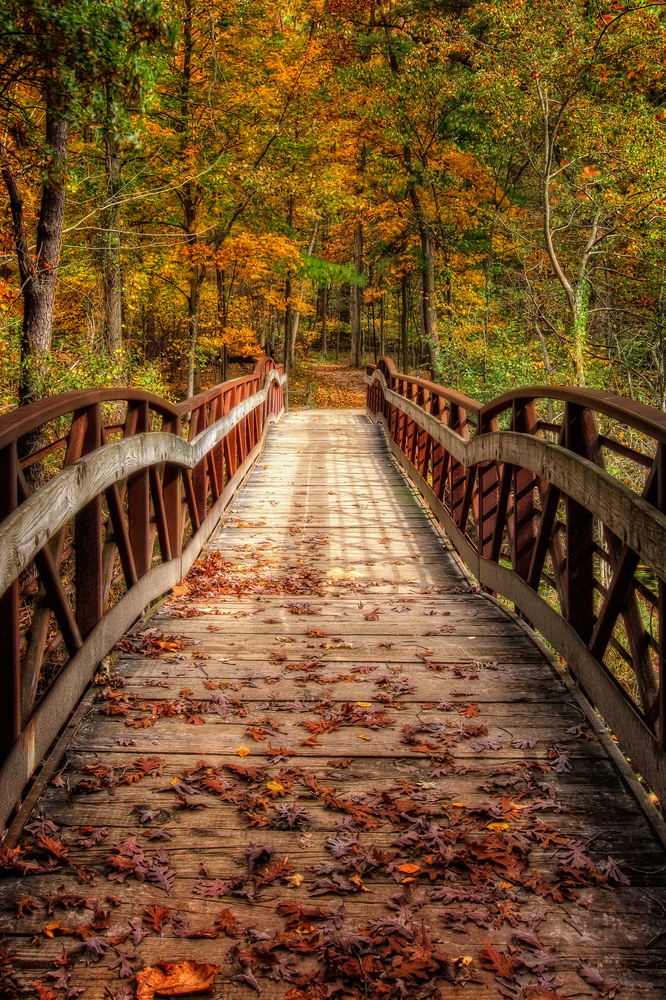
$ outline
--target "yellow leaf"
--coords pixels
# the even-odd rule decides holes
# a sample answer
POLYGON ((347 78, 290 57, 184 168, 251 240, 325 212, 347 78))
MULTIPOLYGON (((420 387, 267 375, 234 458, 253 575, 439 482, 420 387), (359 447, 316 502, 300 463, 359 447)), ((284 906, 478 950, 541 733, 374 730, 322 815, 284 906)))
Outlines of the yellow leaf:
POLYGON ((359 701, 354 704, 358 707, 371 707, 372 703, 373 702, 367 702, 359 701))
POLYGON ((367 740, 365 741, 370 741, 371 738, 368 736, 364 734, 358 734, 358 737, 356 738, 367 740))
POLYGON ((250 754, 250 750, 246 747, 245 746, 241 746, 237 751, 237 755, 243 757, 245 757, 250 754))
POLYGON ((289 876, 286 881, 287 886, 291 888, 297 888, 303 883, 304 879, 303 875, 296 873, 296 874, 289 876))
POLYGON ((487 829, 492 830, 501 830, 499 831, 505 830, 509 828, 509 824, 506 822, 492 822, 487 825, 487 829))
POLYGON ((269 781, 267 784, 267 789, 271 791, 278 792, 285 792, 286 790, 280 782, 276 781, 269 781))

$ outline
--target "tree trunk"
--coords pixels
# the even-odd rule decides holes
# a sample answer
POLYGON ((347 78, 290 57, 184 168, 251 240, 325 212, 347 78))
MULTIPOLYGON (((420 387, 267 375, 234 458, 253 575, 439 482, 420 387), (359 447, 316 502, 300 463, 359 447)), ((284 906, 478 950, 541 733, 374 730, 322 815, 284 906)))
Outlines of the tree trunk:
POLYGON ((205 273, 205 267, 193 264, 190 275, 188 302, 188 323, 189 341, 188 364, 187 398, 197 395, 201 390, 201 370, 198 358, 199 324, 200 306, 200 292, 205 273))
POLYGON ((421 258, 420 276, 421 280, 420 311, 422 339, 426 349, 431 376, 435 381, 438 376, 438 368, 439 346, 435 292, 435 245, 432 233, 429 226, 424 223, 420 226, 421 246, 421 258))
POLYGON ((328 287, 323 285, 321 295, 322 321, 321 331, 320 352, 323 358, 327 358, 327 320, 328 298, 328 287))
MULTIPOLYGON (((362 312, 363 292, 360 284, 354 283, 351 289, 350 317, 351 321, 351 366, 358 368, 360 364, 360 352, 362 332, 361 328, 362 318, 362 312)), ((362 224, 359 220, 354 227, 354 265, 357 276, 361 277, 363 273, 363 229, 362 224)))
POLYGON ((384 340, 385 332, 384 334, 385 329, 384 325, 385 321, 385 305, 384 296, 383 293, 380 302, 380 338, 379 353, 382 358, 385 354, 385 344, 384 340))
POLYGON ((117 201, 120 185, 121 160, 118 142, 111 133, 107 132, 104 137, 105 151, 106 193, 107 202, 102 220, 104 300, 105 336, 110 355, 122 350, 122 280, 120 250, 120 206, 117 201))
MULTIPOLYGON (((295 346, 300 318, 300 308, 293 313, 291 332, 291 358, 293 361, 295 350, 295 346)), ((314 250, 320 220, 316 217, 306 256, 311 257, 314 250)), ((299 303, 302 302, 305 289, 305 281, 303 281, 300 288, 299 303)), ((293 204, 292 206, 292 224, 293 222, 293 204)))
POLYGON ((408 333, 408 300, 409 296, 408 275, 404 272, 401 279, 401 344, 402 350, 403 370, 405 374, 409 374, 409 361, 408 354, 409 350, 408 333))

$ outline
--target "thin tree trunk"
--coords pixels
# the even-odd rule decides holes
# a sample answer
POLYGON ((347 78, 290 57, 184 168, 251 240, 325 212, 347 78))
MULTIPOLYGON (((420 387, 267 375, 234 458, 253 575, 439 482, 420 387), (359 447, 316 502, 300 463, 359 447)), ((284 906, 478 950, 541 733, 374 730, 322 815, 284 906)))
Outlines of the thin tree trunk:
MULTIPOLYGON (((25 405, 39 399, 45 394, 46 367, 45 356, 51 349, 52 323, 66 200, 66 168, 69 134, 68 122, 57 116, 47 101, 45 132, 46 145, 49 151, 49 159, 42 188, 34 257, 31 253, 25 220, 22 196, 6 148, 0 143, 1 172, 9 197, 24 306, 21 342, 21 366, 18 391, 19 405, 25 405)), ((42 434, 37 430, 25 435, 19 443, 19 457, 24 457, 42 445, 42 434)), ((28 483, 34 490, 43 483, 43 466, 39 461, 25 470, 28 483)))
POLYGON ((108 131, 104 135, 106 187, 106 205, 102 220, 104 301, 105 336, 109 351, 111 355, 122 350, 122 280, 120 246, 120 206, 117 199, 120 190, 121 164, 119 144, 113 135, 108 131))
POLYGON ((322 322, 321 331, 320 350, 322 357, 327 358, 327 320, 328 298, 328 287, 323 285, 321 298, 322 310, 322 322))
POLYGON ((401 279, 401 342, 403 366, 404 373, 408 375, 409 369, 409 362, 408 353, 409 349, 408 332, 408 299, 409 295, 408 280, 408 275, 404 272, 401 279))
MULTIPOLYGON (((291 344, 291 359, 293 360, 294 356, 296 339, 297 335, 300 317, 300 308, 293 313, 292 323, 291 344)), ((308 248, 307 256, 311 257, 314 250, 320 219, 316 217, 308 248)), ((305 289, 305 281, 303 281, 300 288, 299 303, 302 302, 305 289)), ((292 220, 293 218, 293 205, 292 207, 292 220)))
MULTIPOLYGON (((351 323, 351 366, 358 368, 360 364, 360 353, 362 334, 362 314, 363 292, 360 284, 354 283, 351 289, 350 317, 351 323)), ((363 276, 363 229, 362 224, 359 220, 354 227, 354 265, 357 276, 363 276)))
POLYGON ((380 338, 379 353, 380 357, 385 356, 385 339, 384 341, 385 333, 385 303, 384 296, 383 293, 380 302, 380 338))

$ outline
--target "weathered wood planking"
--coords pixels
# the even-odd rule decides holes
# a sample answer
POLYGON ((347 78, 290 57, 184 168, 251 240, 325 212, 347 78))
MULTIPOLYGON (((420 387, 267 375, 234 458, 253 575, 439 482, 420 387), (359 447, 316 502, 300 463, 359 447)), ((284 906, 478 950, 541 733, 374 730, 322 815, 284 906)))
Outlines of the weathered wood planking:
MULTIPOLYGON (((98 934, 130 952, 136 969, 156 962, 190 959, 221 964, 215 996, 242 1000, 257 993, 237 978, 241 967, 224 961, 234 939, 178 937, 172 919, 134 948, 123 940, 150 905, 190 915, 192 931, 208 931, 222 908, 230 908, 243 926, 259 928, 273 938, 285 930, 275 906, 282 900, 334 910, 345 902, 344 932, 390 917, 389 899, 404 888, 383 866, 361 879, 367 891, 312 897, 313 867, 335 861, 328 840, 342 828, 366 850, 398 851, 403 862, 424 861, 418 851, 394 845, 406 822, 379 817, 377 828, 356 830, 351 815, 320 800, 306 782, 314 780, 348 803, 418 794, 433 823, 447 826, 462 813, 473 838, 484 838, 488 823, 471 810, 495 803, 551 827, 555 836, 584 845, 596 862, 612 856, 631 881, 612 890, 581 885, 579 899, 556 902, 514 885, 519 913, 545 912, 537 931, 542 947, 551 950, 546 969, 561 996, 595 995, 576 972, 582 960, 601 967, 607 980, 622 982, 619 1000, 658 1000, 666 988, 666 859, 663 848, 605 748, 600 723, 587 716, 528 633, 496 604, 472 590, 422 506, 387 457, 380 433, 356 413, 291 413, 271 437, 264 455, 212 545, 229 565, 223 574, 230 592, 179 596, 157 613, 132 643, 171 642, 158 657, 126 652, 112 669, 111 690, 129 705, 128 714, 107 716, 109 686, 100 687, 100 699, 78 730, 58 775, 35 810, 56 822, 73 864, 48 873, 5 879, 0 885, 0 933, 10 938, 21 982, 46 981, 64 946, 71 951, 91 910, 38 909, 16 919, 16 902, 27 897, 46 898, 62 886, 97 900, 110 917, 98 934), (173 789, 203 759, 242 793, 249 786, 223 765, 260 766, 257 795, 270 779, 290 784, 266 806, 267 826, 248 827, 248 815, 214 793, 198 793, 202 805, 184 809, 173 789), (244 869, 243 849, 251 842, 268 845, 304 879, 299 885, 270 884, 251 901, 229 894, 209 899, 194 892, 204 878, 227 878, 244 869), (176 878, 168 894, 149 881, 107 882, 107 858, 133 837, 150 858, 165 849, 176 878), (350 724, 313 737, 305 725, 358 703, 395 721, 385 727, 350 724), (87 793, 75 789, 98 766, 121 777, 137 770, 136 760, 158 756, 163 773, 87 793), (296 804, 308 814, 302 829, 279 829, 277 805, 296 804), (128 727, 173 702, 177 714, 145 728, 128 727), (106 837, 89 847, 77 846, 82 827, 107 828, 106 837), (404 727, 433 727, 418 734, 432 748, 403 743, 404 727), (79 864, 96 874, 94 884, 82 885, 74 872, 79 864), (310 573, 311 592, 290 594, 287 590, 310 573), (422 558, 398 567, 389 561, 411 551, 422 558), (475 740, 459 735, 464 725, 485 727, 475 740), (273 763, 268 744, 294 753, 273 763), (167 828, 170 840, 149 840, 156 828, 167 828), (61 924, 50 939, 41 929, 55 919, 61 924), (568 763, 560 773, 551 766, 564 753, 568 763), (256 741, 248 728, 265 732, 256 741)), ((499 983, 478 957, 485 939, 506 953, 513 945, 511 924, 480 926, 450 915, 462 905, 431 900, 415 914, 447 954, 469 957, 467 990, 478 1000, 498 1000, 499 983)), ((112 946, 97 963, 73 965, 70 984, 96 1000, 120 991, 112 946)), ((559 847, 532 844, 528 871, 552 878, 559 847)), ((420 878, 417 893, 470 882, 454 867, 449 880, 420 878)), ((255 973, 266 1000, 283 998, 292 986, 255 973)), ((303 974, 319 968, 314 956, 301 955, 295 968, 303 974)), ((461 996, 460 986, 437 980, 443 998, 461 996)), ((344 995, 360 996, 350 983, 344 995)))

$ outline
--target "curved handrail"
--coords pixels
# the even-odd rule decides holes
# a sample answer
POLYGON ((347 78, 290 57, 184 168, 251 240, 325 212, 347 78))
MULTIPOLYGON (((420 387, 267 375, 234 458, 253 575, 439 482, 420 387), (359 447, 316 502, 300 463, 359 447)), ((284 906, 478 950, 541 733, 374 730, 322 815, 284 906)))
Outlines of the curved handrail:
POLYGON ((141 390, 113 389, 84 390, 40 401, 0 417, 0 642, 5 653, 0 679, 0 747, 5 760, 0 773, 0 826, 4 824, 24 785, 80 697, 100 661, 148 605, 176 584, 193 564, 236 489, 260 453, 267 430, 283 414, 285 374, 270 358, 261 358, 251 375, 229 381, 175 405, 141 390), (104 428, 102 405, 120 401, 127 407, 122 420, 104 428), (55 678, 37 700, 37 691, 45 666, 58 667, 55 678), (39 461, 45 475, 31 477, 39 485, 32 492, 25 473, 39 461), (28 455, 19 458, 19 444, 28 437, 32 447, 28 455), (57 652, 66 662, 53 665, 49 660, 57 652), (110 431, 123 436, 109 441, 110 431), (26 607, 31 621, 25 628, 26 607))
POLYGON ((424 380, 398 373, 390 358, 368 368, 368 414, 384 427, 394 453, 446 529, 463 560, 484 588, 508 598, 565 658, 572 673, 601 712, 655 792, 666 802, 666 413, 602 391, 563 386, 523 386, 485 404, 424 380), (565 410, 559 425, 539 418, 537 402, 557 399, 565 410), (646 450, 638 450, 611 436, 618 422, 645 438, 646 450), (630 474, 623 478, 605 466, 608 455, 620 456, 630 474), (632 684, 621 683, 615 668, 618 660, 630 665, 632 684), (509 412, 510 427, 500 431, 498 417, 509 412), (607 434, 600 433, 599 419, 608 423, 607 434))

